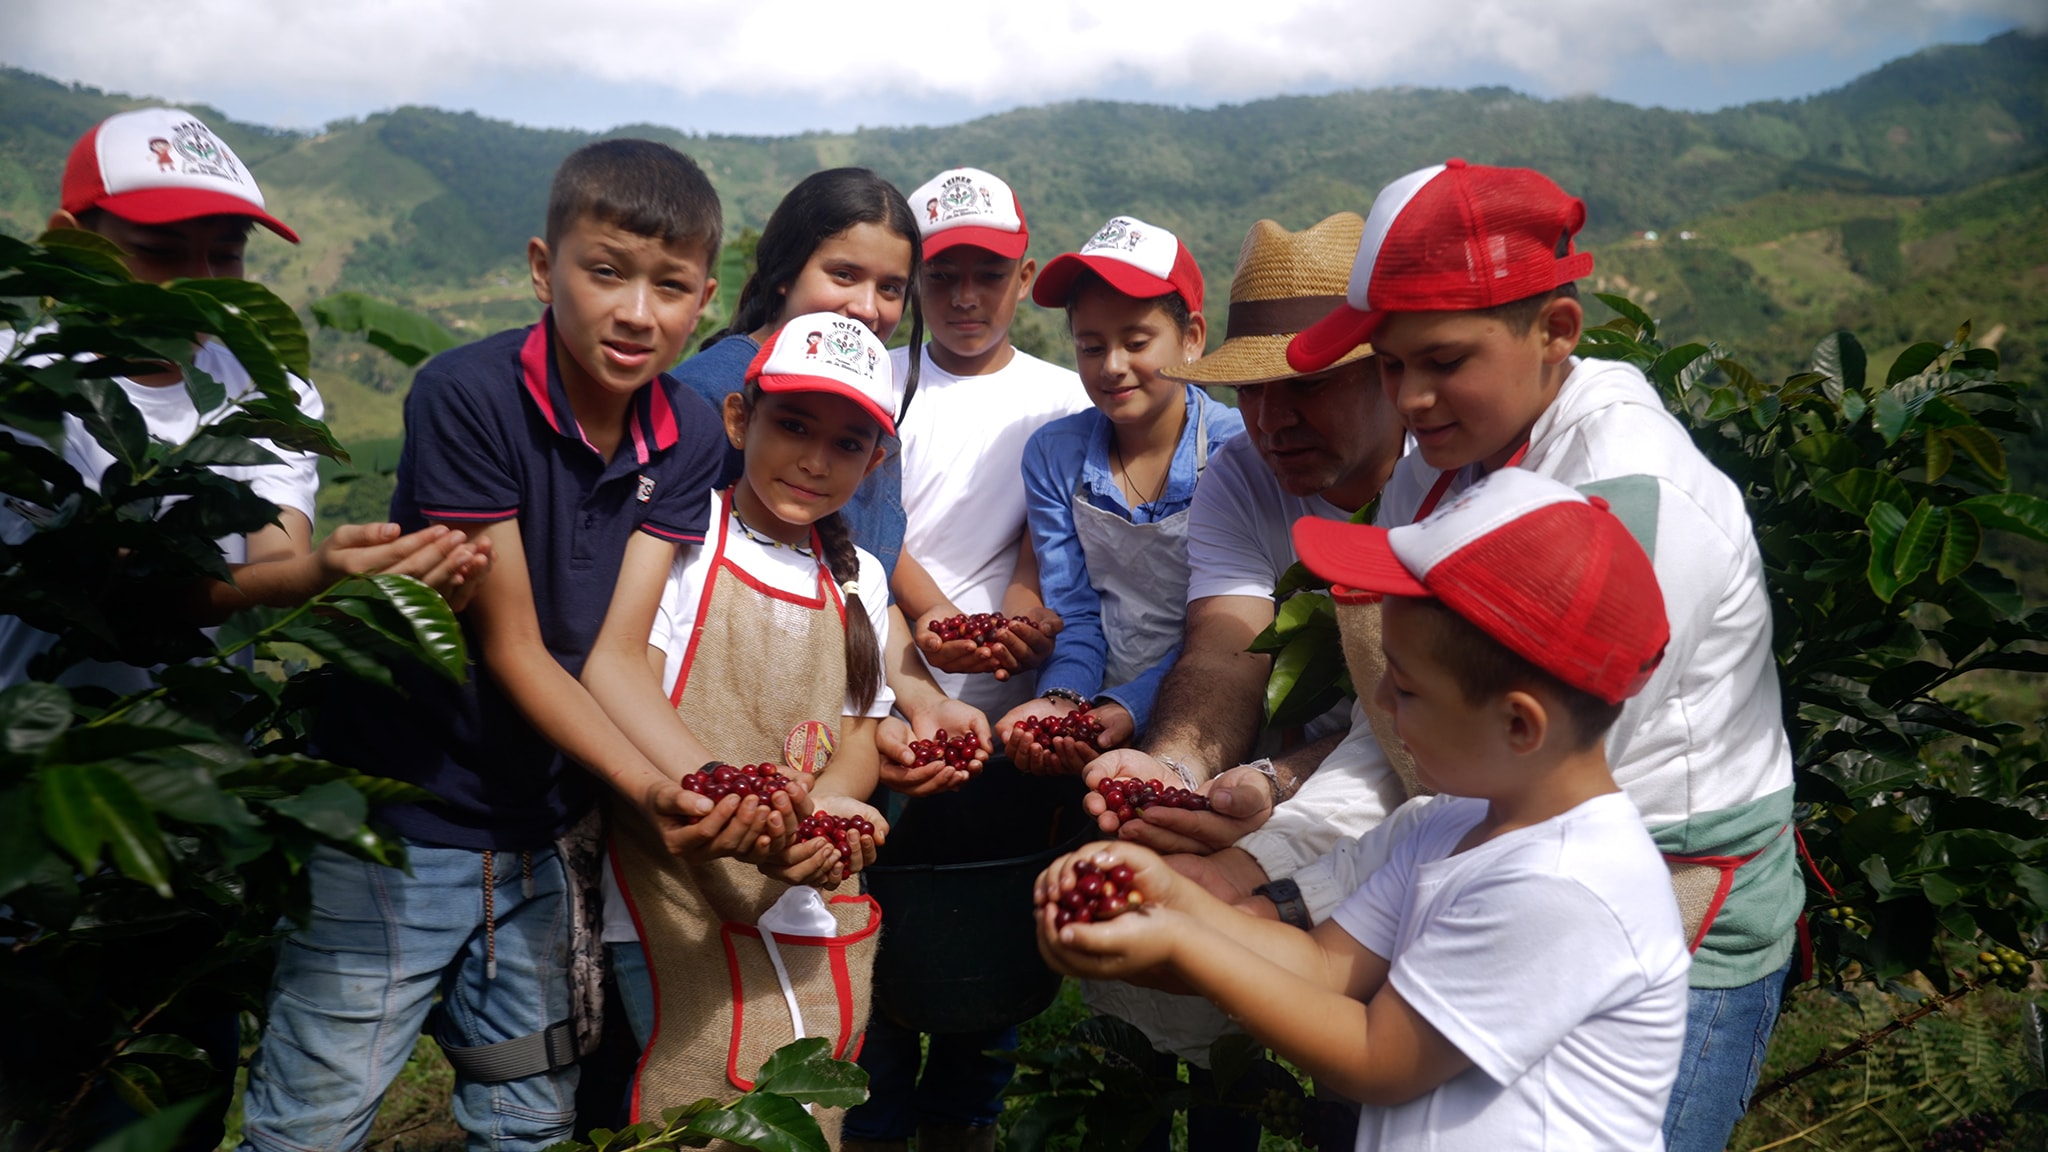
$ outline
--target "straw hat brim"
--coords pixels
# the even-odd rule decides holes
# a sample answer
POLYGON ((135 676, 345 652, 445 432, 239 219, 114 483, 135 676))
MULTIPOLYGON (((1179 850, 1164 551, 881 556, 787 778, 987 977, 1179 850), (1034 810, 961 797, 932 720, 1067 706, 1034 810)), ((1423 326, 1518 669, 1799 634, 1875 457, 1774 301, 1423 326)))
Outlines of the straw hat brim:
MULTIPOLYGON (((1237 386, 1270 383, 1303 375, 1288 364, 1286 353, 1292 334, 1237 337, 1228 339, 1214 351, 1189 364, 1162 370, 1161 374, 1172 380, 1201 385, 1237 386)), ((1331 364, 1331 368, 1355 362, 1373 354, 1371 345, 1361 345, 1331 364)))

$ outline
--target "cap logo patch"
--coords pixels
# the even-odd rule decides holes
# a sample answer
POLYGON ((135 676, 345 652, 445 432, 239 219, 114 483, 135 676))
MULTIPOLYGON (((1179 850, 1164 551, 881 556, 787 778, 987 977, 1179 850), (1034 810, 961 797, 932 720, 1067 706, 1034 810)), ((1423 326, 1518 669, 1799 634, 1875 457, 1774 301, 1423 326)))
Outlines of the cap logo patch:
POLYGON ((851 321, 838 321, 829 330, 811 331, 805 335, 807 358, 821 358, 827 363, 843 370, 873 378, 879 358, 864 342, 861 335, 867 330, 851 321))
POLYGON ((171 144, 168 139, 161 137, 156 137, 148 140, 148 146, 154 155, 159 169, 168 171, 175 170, 175 163, 171 153, 171 144))
POLYGON ((992 195, 988 189, 977 187, 972 178, 963 174, 950 177, 945 180, 939 194, 926 206, 931 223, 945 223, 963 216, 978 216, 992 213, 994 209, 992 195))
POLYGON ((1135 251, 1145 237, 1144 229, 1136 227, 1129 218, 1116 217, 1108 221, 1082 248, 1082 254, 1103 250, 1135 251))
MULTIPOLYGON (((238 184, 243 182, 231 153, 206 125, 195 119, 173 125, 170 148, 182 162, 181 171, 188 175, 203 175, 229 180, 238 184)), ((164 165, 164 156, 159 150, 157 157, 159 165, 164 165)), ((155 151, 156 140, 151 140, 151 149, 155 151)))

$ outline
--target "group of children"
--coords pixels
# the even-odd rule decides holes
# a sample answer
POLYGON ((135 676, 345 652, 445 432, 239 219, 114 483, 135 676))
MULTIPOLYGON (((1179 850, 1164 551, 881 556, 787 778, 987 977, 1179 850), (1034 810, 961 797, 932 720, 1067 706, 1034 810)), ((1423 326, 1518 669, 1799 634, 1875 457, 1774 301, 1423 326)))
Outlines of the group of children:
MULTIPOLYGON (((465 684, 397 668, 396 691, 354 683, 326 704, 312 739, 319 756, 425 787, 437 800, 378 811, 408 846, 404 872, 323 848, 311 860, 312 916, 285 941, 243 1109, 247 1145, 265 1152, 358 1146, 423 1028, 457 1068, 455 1111, 475 1147, 543 1148, 575 1130, 578 1060, 594 1046, 608 967, 641 1057, 624 1112, 635 1118, 741 1089, 775 1047, 808 1034, 870 1070, 872 1100, 821 1122, 846 1147, 992 1148, 1013 1033, 921 1037, 869 1012, 882 917, 859 877, 888 845, 888 802, 969 786, 1000 754, 1026 772, 1083 775, 1104 749, 1139 743, 1184 634, 1189 509, 1212 454, 1246 429, 1237 412, 1181 377, 1207 346, 1203 275, 1170 231, 1124 215, 1039 270, 1023 208, 1006 182, 974 167, 943 171, 908 196, 866 169, 819 171, 792 189, 767 222, 728 329, 676 366, 716 283, 723 214, 711 183, 687 156, 646 140, 604 140, 573 152, 554 175, 543 233, 526 251, 541 319, 434 358, 409 391, 391 525, 344 526, 312 549, 310 499, 289 500, 214 602, 284 602, 365 567, 422 574, 458 606, 474 664, 465 684), (1023 299, 1065 313, 1078 373, 1029 356, 1008 335, 1023 299), (973 734, 972 757, 933 760, 912 746, 946 731, 973 734), (1093 738, 1035 736, 1037 724, 1083 712, 1100 726, 1093 738), (950 635, 943 621, 985 613, 1004 621, 983 636, 950 635), (295 573, 267 593, 266 562, 295 573)), ((1711 548, 1740 579, 1762 579, 1740 502, 1664 415, 1628 460, 1612 429, 1571 424, 1580 311, 1569 285, 1591 267, 1570 245, 1584 210, 1537 174, 1452 163, 1396 181, 1367 218, 1346 302, 1292 341, 1289 356, 1304 374, 1350 359, 1368 342, 1413 443, 1379 501, 1379 528, 1304 519, 1295 546, 1346 610, 1383 603, 1385 677, 1356 687, 1391 715, 1424 784, 1336 914, 1310 932, 1245 914, 1128 841, 1060 860, 1038 881, 1040 950, 1061 971, 1202 994, 1340 1096, 1367 1104, 1360 1147, 1655 1147, 1688 1036, 1688 937, 1660 850, 1715 861, 1776 852, 1789 809, 1767 744, 1778 741, 1775 688, 1739 679, 1768 647, 1768 622, 1713 612, 1717 590, 1660 588, 1666 551, 1711 548), (1636 692, 1649 702, 1616 731, 1661 733, 1682 680, 1720 676, 1729 759, 1765 765, 1754 780, 1717 781, 1735 816, 1686 830, 1609 769, 1646 758, 1605 738, 1636 692), (1082 862, 1131 869, 1142 909, 1098 924, 1061 924, 1056 913, 1082 862), (1659 667, 1665 649, 1696 653, 1707 635, 1715 667, 1659 667)), ((289 238, 240 164, 162 167, 148 145, 190 114, 151 109, 113 117, 78 144, 55 225, 101 231, 145 278, 235 275, 252 220, 289 238)), ((1762 910, 1737 984, 1780 971, 1784 928, 1762 910)), ((175 374, 128 387, 136 401, 191 405, 175 374)), ((1753 883, 1729 908, 1763 909, 1753 883)))

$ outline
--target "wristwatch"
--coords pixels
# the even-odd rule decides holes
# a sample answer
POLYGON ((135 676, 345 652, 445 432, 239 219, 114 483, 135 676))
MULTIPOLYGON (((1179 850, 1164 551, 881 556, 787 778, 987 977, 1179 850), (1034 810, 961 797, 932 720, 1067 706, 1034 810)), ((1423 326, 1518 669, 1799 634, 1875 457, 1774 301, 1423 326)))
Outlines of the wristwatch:
POLYGON ((1273 901, 1282 921, 1305 931, 1312 929, 1313 924, 1298 885, 1291 877, 1256 886, 1252 891, 1253 895, 1264 896, 1273 901))

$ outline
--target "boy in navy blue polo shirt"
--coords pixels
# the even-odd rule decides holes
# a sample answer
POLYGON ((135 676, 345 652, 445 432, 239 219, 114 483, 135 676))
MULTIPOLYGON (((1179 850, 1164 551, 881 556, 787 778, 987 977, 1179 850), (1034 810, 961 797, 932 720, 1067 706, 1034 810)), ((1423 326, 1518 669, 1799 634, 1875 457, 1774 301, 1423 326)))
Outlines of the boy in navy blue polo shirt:
MULTIPOLYGON (((408 529, 441 522, 491 540, 499 562, 462 617, 473 660, 469 682, 456 687, 418 667, 392 669, 403 693, 341 684, 314 738, 319 755, 426 787, 438 802, 386 807, 378 814, 407 839, 410 874, 323 850, 310 859, 313 916, 282 948, 264 1042, 252 1065, 245 1107, 246 1146, 269 1152, 358 1147, 440 993, 438 1037, 457 1069, 454 1109, 474 1148, 539 1149, 572 1135, 576 1045, 571 1024, 571 887, 553 839, 592 810, 596 774, 651 817, 675 851, 726 849, 771 822, 751 798, 742 816, 687 792, 634 748, 576 679, 614 596, 642 596, 650 615, 679 543, 701 540, 724 451, 721 425, 707 405, 667 376, 712 291, 722 212, 710 183, 690 158, 655 142, 611 139, 572 153, 553 179, 545 237, 528 244, 533 285, 547 312, 535 327, 502 333, 435 358, 419 372, 406 403, 406 435, 391 515, 408 529)), ((699 748, 679 748, 693 768, 711 758, 699 748)))

